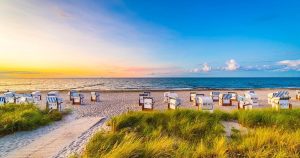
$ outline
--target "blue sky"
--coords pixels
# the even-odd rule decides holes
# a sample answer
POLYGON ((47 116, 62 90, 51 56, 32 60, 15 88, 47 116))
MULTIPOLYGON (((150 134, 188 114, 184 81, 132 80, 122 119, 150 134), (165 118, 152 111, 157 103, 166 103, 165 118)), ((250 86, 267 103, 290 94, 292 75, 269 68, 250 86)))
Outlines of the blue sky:
MULTIPOLYGON (((20 0, 6 0, 0 7, 5 14, 0 15, 8 25, 0 27, 0 33, 6 33, 7 37, 13 37, 7 32, 20 31, 10 42, 3 35, 2 39, 3 43, 1 52, 9 51, 20 55, 24 50, 33 56, 44 56, 50 52, 59 58, 63 53, 65 57, 63 61, 57 61, 57 66, 66 69, 58 74, 59 68, 49 66, 52 62, 46 63, 40 58, 32 59, 32 67, 26 65, 8 66, 0 70, 2 75, 8 77, 15 72, 29 72, 30 76, 34 74, 47 76, 51 75, 58 76, 78 77, 82 76, 127 77, 190 76, 210 77, 217 76, 300 76, 300 1, 293 0, 285 1, 281 0, 247 1, 230 0, 226 1, 219 0, 205 1, 153 0, 149 1, 133 0, 106 0, 44 1, 30 0, 25 2, 20 0), (23 38, 29 34, 33 34, 32 41, 41 41, 41 48, 29 43, 24 45, 23 38), (85 70, 65 73, 68 68, 77 66, 85 70), (54 46, 45 51, 42 46, 47 46, 49 42, 54 46), (64 61, 71 53, 74 60, 64 61), (23 49, 15 49, 16 45, 21 45, 23 49), (81 64, 75 61, 81 58, 81 64), (93 68, 101 66, 101 70, 93 68), (8 44, 12 41, 18 44, 8 44), (43 66, 46 68, 36 69, 43 66)), ((7 60, 12 57, 7 54, 7 60)))

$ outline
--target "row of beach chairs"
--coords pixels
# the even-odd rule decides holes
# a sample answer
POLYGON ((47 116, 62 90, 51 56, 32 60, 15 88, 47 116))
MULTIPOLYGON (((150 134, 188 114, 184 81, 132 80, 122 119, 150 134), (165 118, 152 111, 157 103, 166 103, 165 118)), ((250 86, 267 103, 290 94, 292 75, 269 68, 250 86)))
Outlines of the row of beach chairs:
MULTIPOLYGON (((190 101, 201 110, 213 111, 214 107, 213 106, 213 102, 218 102, 220 106, 236 106, 240 109, 251 109, 255 107, 259 106, 258 97, 256 93, 252 90, 251 90, 244 93, 244 95, 239 95, 235 92, 219 93, 221 92, 211 92, 209 96, 205 96, 204 94, 195 92, 190 92, 190 101)), ((274 93, 270 93, 268 96, 268 103, 272 105, 272 109, 273 108, 277 110, 284 109, 291 109, 292 107, 289 101, 290 97, 288 91, 279 91, 274 93)), ((154 100, 150 92, 145 92, 140 94, 139 95, 139 104, 143 110, 153 110, 154 100)), ((176 93, 172 92, 164 92, 164 100, 168 105, 168 109, 177 109, 181 104, 181 100, 176 93)), ((300 98, 300 91, 296 91, 296 99, 300 98)))

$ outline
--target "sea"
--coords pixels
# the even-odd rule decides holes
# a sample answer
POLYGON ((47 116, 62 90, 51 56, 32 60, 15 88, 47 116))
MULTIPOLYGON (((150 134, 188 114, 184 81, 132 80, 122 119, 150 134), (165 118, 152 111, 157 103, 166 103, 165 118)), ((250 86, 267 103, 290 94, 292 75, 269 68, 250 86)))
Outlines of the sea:
POLYGON ((223 78, 217 77, 219 78, 77 78, 49 79, 51 78, 43 79, 0 79, 0 91, 5 91, 9 90, 13 91, 54 90, 68 90, 72 89, 81 90, 145 90, 182 90, 205 89, 252 89, 257 88, 262 89, 285 88, 295 89, 300 88, 300 77, 295 77, 287 78, 289 77, 279 78, 281 77, 265 78, 260 77, 258 78, 223 78))

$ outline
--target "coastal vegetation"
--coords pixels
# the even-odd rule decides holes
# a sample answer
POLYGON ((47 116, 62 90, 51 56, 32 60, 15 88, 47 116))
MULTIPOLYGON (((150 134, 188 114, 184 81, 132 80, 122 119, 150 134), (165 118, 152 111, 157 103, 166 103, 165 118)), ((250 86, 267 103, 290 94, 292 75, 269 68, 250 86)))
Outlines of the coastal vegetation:
POLYGON ((40 126, 46 125, 52 122, 57 121, 62 119, 63 115, 63 113, 56 111, 40 110, 39 108, 32 104, 6 104, 8 105, 4 105, 0 106, 0 136, 6 135, 18 131, 23 131, 32 130, 37 128, 40 126))
POLYGON ((111 131, 102 131, 95 134, 87 144, 86 148, 82 155, 73 157, 102 157, 106 158, 129 157, 199 157, 298 157, 300 153, 300 110, 288 110, 274 111, 270 109, 260 109, 262 110, 242 111, 236 111, 229 113, 218 111, 211 113, 189 110, 180 110, 160 112, 131 112, 113 118, 106 124, 111 127, 111 131), (231 136, 226 136, 224 126, 222 122, 237 122, 248 129, 245 135, 237 129, 231 129, 231 136))

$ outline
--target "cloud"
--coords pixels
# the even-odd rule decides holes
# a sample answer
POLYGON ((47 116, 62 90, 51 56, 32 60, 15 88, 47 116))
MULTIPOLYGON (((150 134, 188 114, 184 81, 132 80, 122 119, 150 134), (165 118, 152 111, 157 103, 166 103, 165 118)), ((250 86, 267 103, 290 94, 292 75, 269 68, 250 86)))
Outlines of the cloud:
POLYGON ((233 59, 230 59, 230 60, 226 62, 226 66, 227 65, 224 69, 228 71, 234 71, 239 69, 240 67, 237 62, 233 59))
POLYGON ((204 63, 204 65, 203 63, 201 68, 194 68, 191 72, 195 73, 202 72, 210 72, 212 69, 212 67, 206 63, 204 63))
POLYGON ((279 65, 281 65, 289 67, 299 67, 300 65, 300 59, 298 60, 283 60, 278 62, 279 65))
POLYGON ((277 70, 279 71, 291 71, 289 70, 296 71, 300 71, 300 59, 296 60, 283 60, 276 63, 281 66, 283 66, 279 69, 277 70))

